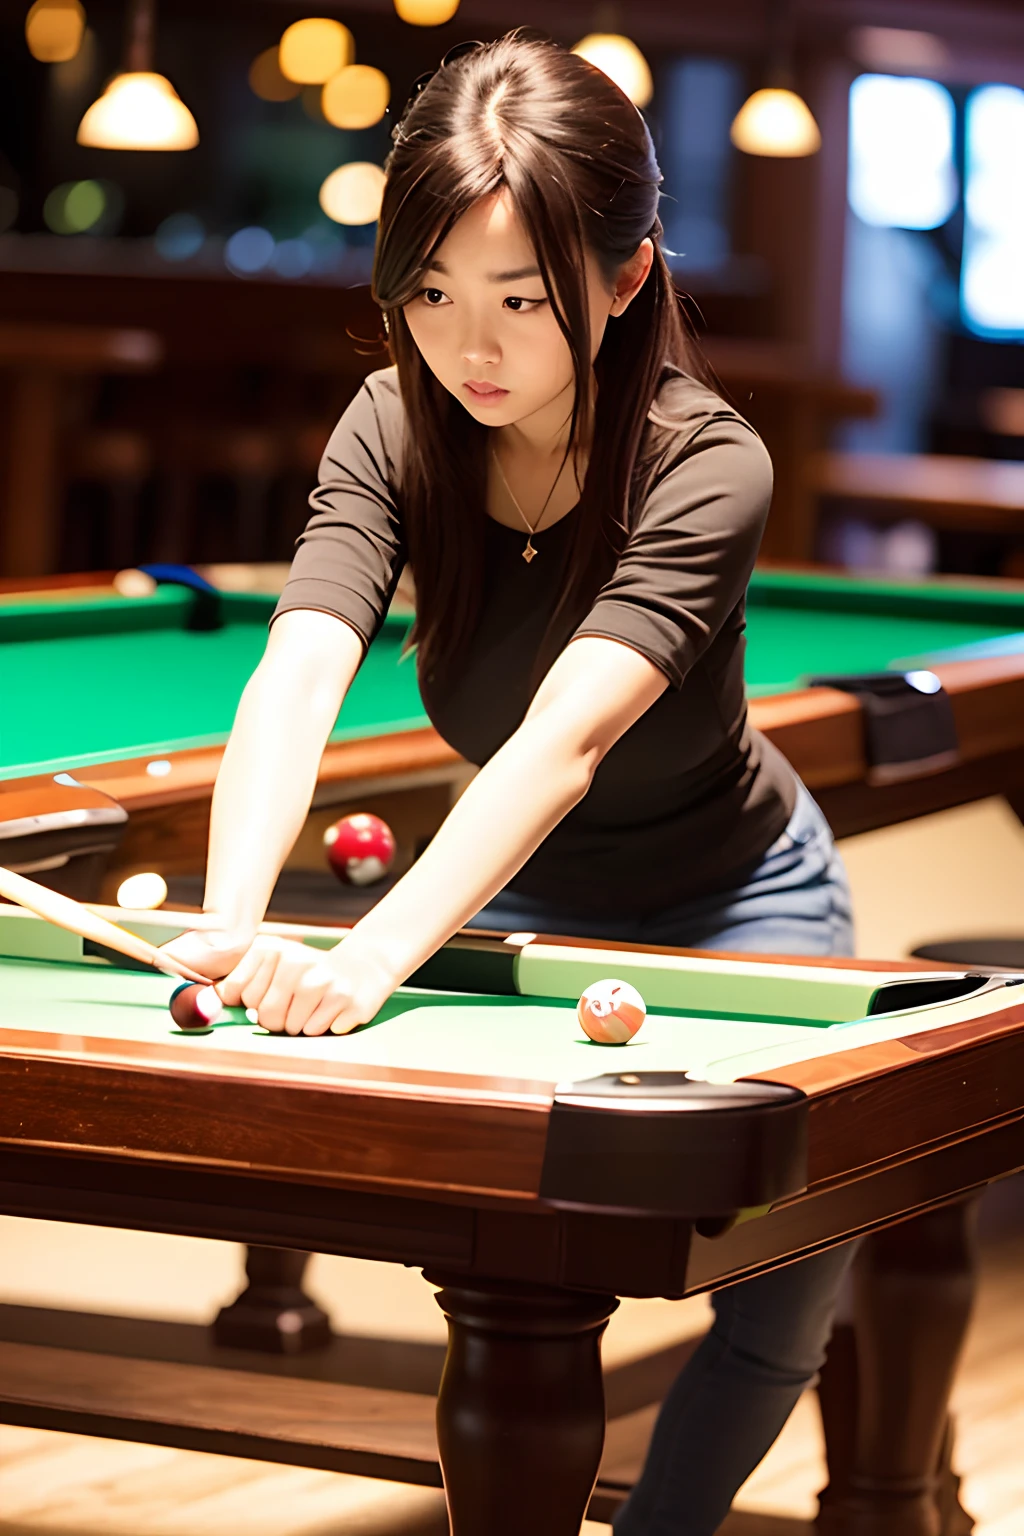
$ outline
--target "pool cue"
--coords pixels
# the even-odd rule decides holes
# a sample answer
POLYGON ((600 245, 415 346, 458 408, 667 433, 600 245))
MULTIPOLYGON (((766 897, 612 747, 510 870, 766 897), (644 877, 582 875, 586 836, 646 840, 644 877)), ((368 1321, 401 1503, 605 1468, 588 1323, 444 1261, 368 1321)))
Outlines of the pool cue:
POLYGON ((0 896, 33 912, 38 916, 81 937, 104 946, 176 977, 209 986, 214 984, 208 979, 152 944, 90 911, 81 904, 8 869, 0 867, 0 896))

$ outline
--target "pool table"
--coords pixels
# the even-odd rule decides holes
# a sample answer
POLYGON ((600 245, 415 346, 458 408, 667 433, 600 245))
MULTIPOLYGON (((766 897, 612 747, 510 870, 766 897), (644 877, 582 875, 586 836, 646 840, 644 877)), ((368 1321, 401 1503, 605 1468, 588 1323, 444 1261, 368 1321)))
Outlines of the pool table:
MULTIPOLYGON (((326 1387, 167 1364, 97 1357, 78 1338, 60 1348, 17 1337, 0 1342, 0 1414, 9 1421, 436 1482, 442 1468, 454 1536, 571 1536, 588 1508, 606 1517, 635 1474, 650 1422, 625 1413, 602 1461, 605 1418, 598 1341, 618 1296, 681 1297, 760 1272, 954 1200, 1024 1165, 1024 980, 870 963, 716 957, 532 936, 459 935, 401 988, 372 1023, 345 1038, 271 1037, 239 1009, 199 1034, 178 1032, 166 1011, 173 984, 11 908, 0 913, 0 1211, 7 1214, 181 1233, 372 1258, 421 1267, 449 1321, 449 1346, 435 1412, 428 1398, 372 1390, 325 1397, 326 1387), (610 973, 638 986, 650 1007, 644 1029, 624 1047, 596 1047, 580 1034, 574 1003, 585 984, 610 973)), ((163 940, 189 921, 170 911, 125 920, 136 931, 163 940)), ((926 1326, 920 1329, 914 1391, 935 1397, 926 1326)), ((321 948, 337 942, 336 928, 281 930, 321 948)), ((885 1428, 883 1461, 901 1441, 905 1401, 885 1428)), ((873 1496, 868 1466, 858 1497, 873 1496)))
MULTIPOLYGON (((50 592, 0 595, 0 635, 8 695, 0 744, 0 832, 6 831, 6 861, 43 874, 72 851, 80 880, 68 893, 91 899, 99 894, 102 872, 147 869, 199 876, 204 860, 212 787, 237 700, 262 651, 274 595, 260 590, 200 594, 169 584, 147 597, 125 598, 105 586, 65 587, 50 592), (76 783, 54 782, 58 772, 72 772, 76 783)), ((827 572, 756 571, 749 595, 747 671, 752 720, 784 751, 820 801, 837 835, 854 833, 997 792, 1024 809, 1024 587, 997 582, 870 582, 827 572), (894 758, 868 718, 873 700, 842 689, 852 679, 932 668, 945 691, 929 700, 913 690, 880 706, 903 737, 894 758), (928 709, 938 703, 945 710, 946 752, 936 752, 928 738, 928 709), (806 686, 810 676, 832 676, 840 686, 806 686), (921 724, 908 706, 925 706, 921 724)), ((395 824, 406 863, 444 815, 466 766, 429 725, 421 705, 412 658, 400 659, 412 617, 407 610, 390 614, 353 687, 324 756, 313 814, 326 824, 341 803, 378 810, 395 824)), ((338 887, 327 881, 327 900, 338 902, 338 887)))

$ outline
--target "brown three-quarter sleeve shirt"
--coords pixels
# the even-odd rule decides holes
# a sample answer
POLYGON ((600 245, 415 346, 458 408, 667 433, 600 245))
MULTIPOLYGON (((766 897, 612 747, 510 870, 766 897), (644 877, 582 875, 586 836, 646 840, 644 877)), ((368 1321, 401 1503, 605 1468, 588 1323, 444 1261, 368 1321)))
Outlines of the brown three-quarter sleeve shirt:
MULTIPOLYGON (((685 375, 673 374, 664 381, 655 406, 661 431, 670 417, 668 443, 619 561, 583 623, 563 637, 598 636, 616 640, 640 652, 664 673, 671 686, 602 759, 586 797, 557 825, 511 883, 511 889, 547 901, 558 913, 584 916, 613 910, 637 916, 730 889, 745 880, 793 813, 797 780, 782 756, 748 724, 743 676, 745 595, 770 503, 772 478, 768 453, 751 427, 712 391, 685 375)), ((406 422, 394 369, 372 373, 344 414, 325 451, 309 520, 277 611, 314 608, 343 618, 370 644, 379 626, 406 560, 397 484, 406 422)), ((525 534, 497 523, 480 508, 486 523, 483 603, 474 640, 437 676, 419 679, 426 711, 440 734, 472 763, 483 765, 516 730, 529 706, 534 661, 560 594, 559 578, 574 511, 533 538, 539 556, 529 565, 521 557, 525 534)))

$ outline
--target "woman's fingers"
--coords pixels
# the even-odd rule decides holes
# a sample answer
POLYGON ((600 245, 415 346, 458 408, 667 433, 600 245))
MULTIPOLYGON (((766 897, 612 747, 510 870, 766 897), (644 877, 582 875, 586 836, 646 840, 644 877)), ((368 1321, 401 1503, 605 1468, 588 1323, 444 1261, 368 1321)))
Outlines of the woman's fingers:
POLYGON ((259 1010, 274 976, 280 957, 276 946, 257 940, 218 987, 218 992, 226 1006, 242 1006, 259 1010))
POLYGON ((322 1035, 328 1031, 337 1017, 351 1006, 351 998, 339 977, 325 967, 311 970, 296 989, 285 1020, 285 1030, 290 1034, 322 1035))
POLYGON ((375 975, 364 976, 357 961, 354 972, 303 945, 270 936, 259 936, 232 970, 216 987, 226 1006, 242 1006, 255 1010, 261 1027, 276 1033, 322 1035, 329 1031, 343 1035, 373 1016, 392 988, 375 975))
POLYGON ((336 986, 325 993, 316 1008, 306 1021, 304 1031, 307 1035, 344 1034, 366 1022, 375 1010, 361 1008, 348 988, 336 986))
POLYGON ((332 1021, 329 1027, 332 1034, 339 1035, 347 1034, 369 1020, 350 1002, 332 1021))

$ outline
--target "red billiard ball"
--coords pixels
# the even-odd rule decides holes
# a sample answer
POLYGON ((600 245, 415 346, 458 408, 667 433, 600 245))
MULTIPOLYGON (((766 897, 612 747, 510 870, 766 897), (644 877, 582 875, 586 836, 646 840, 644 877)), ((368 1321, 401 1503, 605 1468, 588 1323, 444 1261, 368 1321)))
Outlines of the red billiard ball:
POLYGON ((627 983, 613 979, 604 979, 593 984, 584 991, 577 1006, 578 1021, 589 1038, 598 1044, 615 1045, 624 1044, 637 1033, 646 1018, 646 1005, 639 992, 627 983))
POLYGON ((174 990, 170 1000, 170 1012, 173 1022, 183 1031, 206 1030, 224 1007, 213 986, 184 982, 174 990))
POLYGON ((332 870, 343 882, 359 886, 371 884, 381 879, 388 873, 395 856, 396 844, 392 831, 382 819, 370 813, 355 813, 342 818, 327 829, 323 839, 327 860, 332 870))

